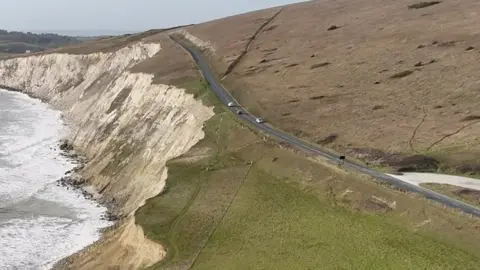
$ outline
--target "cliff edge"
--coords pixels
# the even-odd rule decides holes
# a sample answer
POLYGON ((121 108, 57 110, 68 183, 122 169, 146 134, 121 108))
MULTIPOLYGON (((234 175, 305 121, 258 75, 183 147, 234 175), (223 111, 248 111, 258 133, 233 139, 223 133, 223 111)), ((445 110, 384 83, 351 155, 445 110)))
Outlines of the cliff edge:
MULTIPOLYGON (((128 44, 116 51, 85 54, 55 53, 17 58, 0 61, 0 84, 23 91, 32 96, 42 99, 62 111, 71 127, 70 141, 78 151, 87 157, 88 161, 81 174, 89 185, 93 185, 102 195, 102 200, 112 206, 113 213, 121 219, 117 228, 107 233, 102 241, 94 245, 93 250, 102 245, 102 254, 82 266, 77 264, 76 269, 106 268, 116 265, 123 265, 124 269, 135 269, 148 266, 163 258, 165 251, 160 245, 144 238, 142 229, 135 224, 133 214, 146 200, 159 194, 164 187, 167 174, 165 162, 186 152, 204 136, 202 129, 203 122, 213 116, 213 109, 205 106, 184 90, 170 85, 153 83, 154 75, 140 72, 134 73, 130 69, 158 54, 163 46, 158 40, 154 42, 137 42, 128 44)), ((79 254, 77 260, 81 261, 83 255, 79 254)))

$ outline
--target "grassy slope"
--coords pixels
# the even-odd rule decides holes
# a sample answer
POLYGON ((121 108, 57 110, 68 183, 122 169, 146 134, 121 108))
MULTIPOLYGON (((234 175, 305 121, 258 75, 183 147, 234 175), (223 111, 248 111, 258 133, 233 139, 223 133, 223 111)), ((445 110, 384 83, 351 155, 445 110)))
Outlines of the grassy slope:
POLYGON ((183 86, 208 105, 216 105, 217 114, 206 123, 204 130, 206 134, 205 138, 187 154, 170 162, 166 192, 151 199, 136 214, 136 220, 144 229, 148 237, 165 245, 168 251, 167 258, 150 269, 198 268, 203 269, 269 269, 328 268, 373 269, 377 268, 430 269, 476 269, 480 259, 478 239, 472 234, 479 225, 477 221, 426 202, 372 183, 369 179, 347 174, 338 169, 322 165, 317 161, 281 147, 238 123, 232 115, 221 108, 204 83, 195 80, 183 86), (370 204, 372 196, 384 198, 388 201, 395 201, 397 206, 393 209, 381 204, 370 204))
POLYGON ((312 142, 320 142, 333 137, 325 146, 372 163, 391 153, 420 154, 436 157, 442 170, 461 174, 471 172, 480 174, 480 142, 477 135, 480 131, 478 83, 479 40, 474 29, 478 23, 478 17, 465 11, 478 9, 480 2, 472 0, 457 2, 446 1, 431 7, 413 10, 407 7, 421 1, 393 0, 379 1, 369 0, 309 1, 288 6, 258 35, 253 35, 278 9, 263 10, 196 25, 187 29, 191 34, 216 45, 215 66, 222 75, 226 68, 246 47, 251 38, 255 38, 242 60, 224 82, 239 102, 278 127, 312 142), (369 156, 358 150, 380 150, 386 153, 369 156), (390 78, 407 70, 414 72, 402 78, 390 78), (332 31, 327 30, 333 25, 340 27, 332 31))
POLYGON ((97 41, 94 46, 63 48, 59 52, 84 53, 112 50, 148 36, 148 41, 162 41, 163 52, 138 66, 134 71, 155 74, 155 82, 174 84, 186 89, 206 104, 216 106, 216 115, 205 124, 206 137, 185 155, 169 162, 169 175, 165 192, 148 201, 136 214, 136 218, 148 237, 163 244, 168 250, 167 258, 150 269, 195 268, 205 269, 218 268, 272 268, 297 269, 299 265, 305 268, 375 268, 392 266, 392 268, 427 268, 449 269, 453 268, 476 269, 479 259, 480 238, 477 234, 480 222, 417 198, 406 195, 375 184, 370 179, 346 173, 338 168, 322 165, 317 161, 280 146, 276 143, 262 137, 236 121, 235 117, 223 110, 205 84, 191 73, 192 64, 182 51, 168 43, 168 39, 159 36, 160 30, 130 36, 97 41), (372 196, 397 205, 394 209, 379 203, 372 196))
POLYGON ((391 269, 395 268, 412 269, 451 269, 455 267, 466 269, 474 267, 478 258, 452 248, 432 238, 416 234, 412 234, 402 226, 382 217, 354 214, 342 209, 331 207, 314 196, 307 194, 265 174, 257 170, 254 175, 243 186, 233 207, 195 264, 195 269, 247 269, 253 266, 258 269, 331 269, 335 268, 364 269, 391 269))
MULTIPOLYGON (((234 117, 221 108, 204 83, 196 79, 178 85, 187 89, 206 104, 216 106, 216 115, 205 124, 206 137, 185 155, 169 162, 169 168, 166 191, 149 201, 136 213, 136 219, 148 237, 163 244, 168 250, 167 258, 150 269, 195 268, 203 269, 266 268, 296 269, 303 268, 323 269, 327 268, 374 269, 382 268, 437 269, 477 269, 480 258, 480 222, 419 198, 409 196, 376 184, 369 179, 327 166, 266 139, 236 121, 234 117), (394 209, 375 200, 372 196, 397 205, 394 209)), ((136 71, 151 73, 161 78, 154 82, 167 83, 163 75, 173 82, 185 75, 185 70, 180 68, 172 79, 178 59, 170 54, 167 43, 162 43, 164 53, 142 63, 136 71)), ((54 51, 79 54, 114 50, 154 34, 160 34, 162 29, 136 35, 113 38, 61 49, 54 51)))

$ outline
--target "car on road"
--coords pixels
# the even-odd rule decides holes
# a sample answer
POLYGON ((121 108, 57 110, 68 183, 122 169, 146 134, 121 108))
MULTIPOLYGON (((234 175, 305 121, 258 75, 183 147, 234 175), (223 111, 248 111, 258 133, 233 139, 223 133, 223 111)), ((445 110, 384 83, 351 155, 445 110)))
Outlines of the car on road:
POLYGON ((241 110, 237 110, 236 113, 238 115, 242 115, 243 113, 243 111, 241 110))
POLYGON ((341 164, 344 164, 346 159, 347 158, 343 155, 341 155, 340 157, 339 155, 339 160, 341 164))
POLYGON ((265 120, 261 118, 257 118, 255 119, 257 123, 264 123, 265 121, 265 120))
POLYGON ((235 103, 234 102, 230 102, 226 105, 228 105, 228 107, 234 107, 235 105, 235 103))

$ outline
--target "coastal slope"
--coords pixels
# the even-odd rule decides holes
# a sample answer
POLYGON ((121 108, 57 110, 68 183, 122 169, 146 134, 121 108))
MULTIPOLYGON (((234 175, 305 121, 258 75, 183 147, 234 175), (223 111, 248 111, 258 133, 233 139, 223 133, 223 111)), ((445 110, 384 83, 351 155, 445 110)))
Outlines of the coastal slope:
POLYGON ((72 129, 69 139, 74 148, 89 160, 81 173, 83 177, 79 181, 92 186, 102 195, 102 201, 109 205, 114 215, 121 219, 119 226, 103 245, 107 246, 114 241, 115 253, 105 253, 109 260, 98 259, 102 264, 129 265, 131 269, 147 266, 161 259, 165 253, 161 245, 145 239, 142 229, 135 224, 133 214, 146 200, 159 194, 164 188, 167 175, 166 161, 184 153, 205 136, 202 130, 203 123, 213 115, 213 111, 182 89, 171 85, 153 84, 154 75, 140 72, 132 73, 131 68, 161 52, 161 42, 139 42, 128 44, 116 51, 85 54, 52 53, 35 56, 29 56, 0 61, 0 84, 12 89, 18 89, 30 95, 41 99, 62 111, 72 129))
POLYGON ((99 242, 61 263, 60 269, 183 269, 288 268, 340 268, 367 269, 384 267, 418 269, 426 267, 476 269, 480 260, 479 220, 426 200, 374 182, 371 178, 353 173, 313 156, 306 156, 260 133, 223 108, 200 75, 192 58, 168 37, 173 33, 180 34, 204 51, 223 85, 249 110, 277 127, 302 138, 382 168, 463 171, 454 161, 461 161, 468 165, 462 173, 475 173, 477 139, 476 76, 473 70, 478 54, 475 49, 475 15, 465 10, 474 10, 476 2, 442 3, 419 9, 409 8, 410 1, 316 1, 259 11, 168 31, 158 30, 89 42, 44 53, 0 61, 0 84, 23 91, 62 110, 72 129, 70 140, 76 150, 88 158, 79 184, 92 185, 119 220, 118 225, 106 232, 99 242), (441 25, 460 31, 457 36, 442 32, 441 25), (444 22, 445 14, 456 14, 455 23, 444 22), (435 26, 438 36, 428 31, 435 26), (426 18, 435 19, 432 26, 426 18))

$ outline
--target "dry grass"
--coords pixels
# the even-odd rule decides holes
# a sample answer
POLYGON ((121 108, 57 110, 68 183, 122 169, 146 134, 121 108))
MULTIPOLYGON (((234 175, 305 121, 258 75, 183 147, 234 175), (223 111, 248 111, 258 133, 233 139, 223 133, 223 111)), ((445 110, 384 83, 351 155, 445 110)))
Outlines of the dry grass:
POLYGON ((480 207, 480 191, 451 185, 445 184, 426 183, 421 185, 430 189, 446 195, 460 200, 475 206, 480 207))
POLYGON ((167 36, 162 34, 152 36, 145 40, 147 42, 159 42, 163 48, 153 57, 144 61, 132 69, 132 72, 137 72, 154 74, 154 83, 170 84, 182 87, 184 83, 188 83, 192 78, 198 76, 198 71, 195 64, 191 59, 189 55, 176 44, 167 36))
MULTIPOLYGON (((216 68, 219 74, 224 74, 227 70, 228 66, 238 58, 246 47, 250 39, 261 26, 270 18, 276 14, 279 10, 277 7, 273 9, 263 10, 235 16, 209 22, 197 25, 187 28, 188 31, 201 38, 206 37, 215 36, 215 39, 211 39, 215 45, 216 52, 215 56, 219 56, 216 68), (234 29, 234 34, 232 37, 232 29, 234 29)), ((271 28, 268 32, 273 32, 278 30, 277 27, 275 29, 271 28)), ((251 45, 249 49, 253 49, 251 45)), ((270 25, 265 28, 268 29, 270 25)))
MULTIPOLYGON (((479 47, 480 37, 477 33, 480 17, 468 11, 480 9, 480 2, 472 0, 443 2, 432 9, 426 8, 413 12, 407 8, 413 2, 405 0, 390 0, 384 1, 368 0, 352 1, 342 0, 338 1, 314 1, 287 6, 271 23, 275 27, 258 35, 243 59, 224 82, 235 96, 252 111, 261 115, 273 124, 285 130, 296 130, 306 138, 313 142, 333 134, 338 134, 338 139, 330 146, 341 151, 351 148, 366 148, 377 149, 387 152, 423 152, 440 150, 453 145, 468 145, 470 149, 479 149, 480 124, 467 125, 461 120, 471 115, 480 115, 479 75, 480 55, 474 51, 465 51, 466 47, 479 47), (343 26, 333 31, 326 31, 332 25, 343 26), (312 69, 316 65, 327 62, 331 64, 312 69), (399 74, 400 79, 389 79, 394 74, 399 74), (316 99, 308 98, 314 96, 323 97, 316 99)), ((187 31, 198 37, 216 44, 215 66, 220 75, 228 63, 244 49, 245 42, 268 17, 279 10, 271 9, 215 21, 190 27, 187 31)))

